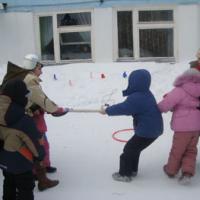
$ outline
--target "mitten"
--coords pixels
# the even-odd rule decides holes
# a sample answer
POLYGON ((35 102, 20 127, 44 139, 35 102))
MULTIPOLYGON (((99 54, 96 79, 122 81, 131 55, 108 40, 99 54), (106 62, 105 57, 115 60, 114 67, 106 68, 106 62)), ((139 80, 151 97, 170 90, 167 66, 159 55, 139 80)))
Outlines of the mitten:
POLYGON ((163 99, 164 98, 169 94, 167 93, 163 95, 163 99))
POLYGON ((102 105, 100 109, 100 113, 102 114, 106 114, 106 108, 109 107, 109 104, 104 104, 106 105, 102 105))
POLYGON ((52 114, 53 116, 58 117, 62 116, 69 112, 69 108, 66 108, 60 107, 53 113, 52 114))

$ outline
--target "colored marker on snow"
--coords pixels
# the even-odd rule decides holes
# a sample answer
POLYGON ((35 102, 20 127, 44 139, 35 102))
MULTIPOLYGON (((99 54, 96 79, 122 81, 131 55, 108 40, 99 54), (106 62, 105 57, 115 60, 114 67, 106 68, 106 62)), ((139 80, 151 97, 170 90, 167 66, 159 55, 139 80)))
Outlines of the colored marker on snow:
POLYGON ((105 74, 103 72, 101 75, 102 80, 103 79, 105 78, 105 74))
POLYGON ((69 86, 71 86, 72 88, 73 84, 71 80, 70 79, 69 82, 69 86))
POLYGON ((90 79, 93 79, 93 74, 94 73, 90 72, 90 79))
POLYGON ((127 74, 125 70, 123 73, 123 78, 126 78, 127 76, 127 74))
POLYGON ((56 74, 55 73, 53 77, 55 81, 56 80, 57 80, 56 74))

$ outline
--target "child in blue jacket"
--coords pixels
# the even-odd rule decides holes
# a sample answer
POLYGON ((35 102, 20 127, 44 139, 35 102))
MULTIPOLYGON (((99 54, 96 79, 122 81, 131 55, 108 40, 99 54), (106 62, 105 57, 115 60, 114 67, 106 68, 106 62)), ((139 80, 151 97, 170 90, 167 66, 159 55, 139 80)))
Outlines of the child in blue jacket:
POLYGON ((129 77, 128 85, 127 89, 123 91, 123 96, 128 96, 124 102, 113 105, 106 108, 102 106, 101 113, 106 114, 110 116, 125 115, 129 115, 133 117, 133 124, 135 133, 133 137, 128 141, 124 148, 123 152, 120 157, 120 161, 119 172, 114 173, 112 176, 114 180, 119 181, 125 182, 129 182, 137 175, 138 171, 139 158, 142 151, 152 143, 162 134, 163 130, 163 122, 161 114, 157 106, 156 100, 150 90, 151 76, 149 72, 144 69, 140 69, 132 72, 129 77))

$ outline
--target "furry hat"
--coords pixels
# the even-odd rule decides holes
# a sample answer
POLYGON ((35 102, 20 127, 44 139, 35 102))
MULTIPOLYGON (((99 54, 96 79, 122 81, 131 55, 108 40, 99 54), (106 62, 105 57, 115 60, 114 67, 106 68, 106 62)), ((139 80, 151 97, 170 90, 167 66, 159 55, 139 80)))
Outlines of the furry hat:
POLYGON ((179 76, 176 78, 173 85, 175 86, 179 86, 189 81, 191 82, 191 81, 193 82, 200 83, 200 73, 199 69, 195 68, 191 68, 185 71, 179 76))
POLYGON ((196 68, 191 68, 186 70, 186 71, 183 72, 183 75, 191 75, 198 76, 199 78, 200 74, 200 69, 199 69, 195 67, 196 68))

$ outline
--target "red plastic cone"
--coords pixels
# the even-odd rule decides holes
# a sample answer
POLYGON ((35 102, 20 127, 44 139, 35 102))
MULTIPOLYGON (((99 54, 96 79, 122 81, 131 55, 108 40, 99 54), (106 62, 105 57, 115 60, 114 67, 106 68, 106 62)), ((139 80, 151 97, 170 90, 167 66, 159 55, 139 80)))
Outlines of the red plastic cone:
POLYGON ((69 80, 69 86, 73 86, 72 82, 73 81, 69 80))
POLYGON ((101 76, 102 80, 103 79, 105 78, 105 74, 102 73, 101 76))

